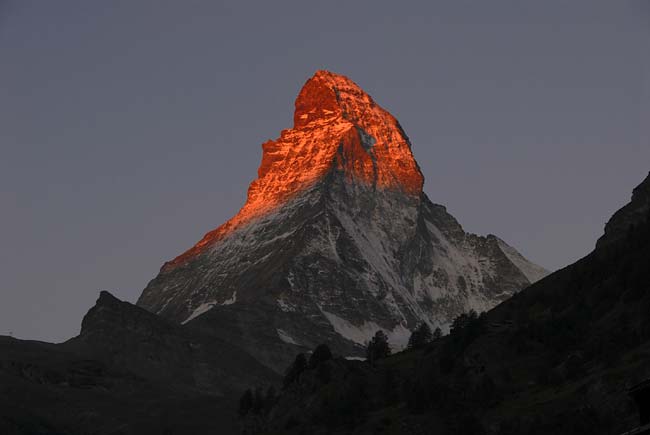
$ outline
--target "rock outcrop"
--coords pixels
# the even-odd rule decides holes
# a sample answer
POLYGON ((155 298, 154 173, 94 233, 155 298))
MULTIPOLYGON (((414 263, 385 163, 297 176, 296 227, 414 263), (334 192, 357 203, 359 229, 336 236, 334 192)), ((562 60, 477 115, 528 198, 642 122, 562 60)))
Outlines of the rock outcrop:
POLYGON ((597 241, 597 247, 603 246, 627 236, 630 231, 636 226, 643 224, 650 218, 650 173, 633 191, 632 198, 630 202, 615 213, 606 224, 604 235, 597 241))

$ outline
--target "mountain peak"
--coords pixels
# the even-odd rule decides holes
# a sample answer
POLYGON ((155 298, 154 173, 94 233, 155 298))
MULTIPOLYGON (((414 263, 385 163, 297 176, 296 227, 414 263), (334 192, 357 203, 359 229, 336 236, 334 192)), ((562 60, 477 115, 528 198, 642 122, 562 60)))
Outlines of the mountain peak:
MULTIPOLYGON (((141 308, 120 300, 107 291, 101 291, 96 303, 87 313, 83 319, 81 329, 81 335, 83 336, 101 331, 105 332, 110 331, 114 331, 119 328, 128 329, 137 329, 135 325, 140 325, 145 323, 143 322, 156 323, 155 316, 141 308)), ((162 324, 166 324, 168 322, 157 320, 162 324)))
POLYGON ((531 263, 500 239, 469 234, 442 206, 433 204, 422 190, 423 177, 411 152, 410 142, 396 119, 349 78, 326 71, 317 71, 303 86, 296 100, 294 126, 282 132, 279 138, 265 142, 257 179, 251 183, 246 204, 232 219, 203 238, 196 246, 166 265, 142 292, 137 305, 175 322, 219 335, 226 341, 238 343, 265 364, 280 373, 289 362, 290 355, 325 342, 339 355, 356 356, 363 354, 365 344, 377 330, 383 330, 396 350, 406 345, 411 329, 422 322, 446 329, 458 315, 469 310, 485 311, 523 288, 547 272, 531 263))
POLYGON ((303 86, 295 102, 294 128, 281 131, 280 138, 262 143, 263 155, 257 178, 249 187, 247 201, 238 214, 221 226, 207 234, 191 249, 162 267, 167 270, 192 258, 234 230, 277 209, 298 195, 314 186, 331 174, 342 177, 350 184, 362 184, 378 190, 400 191, 409 196, 420 197, 424 179, 412 154, 409 140, 396 119, 388 112, 375 103, 373 99, 349 78, 324 70, 318 70, 303 86))
POLYGON ((339 102, 337 92, 338 86, 349 79, 342 76, 336 75, 327 71, 319 70, 308 80, 302 88, 295 102, 294 123, 294 128, 298 128, 303 127, 316 120, 333 119, 342 116, 342 108, 339 102))
POLYGON ((376 104, 369 95, 365 92, 355 83, 347 77, 324 70, 319 70, 306 82, 295 101, 294 128, 301 128, 317 120, 334 120, 338 118, 342 118, 354 123, 358 123, 358 115, 361 110, 366 111, 374 108, 376 104))

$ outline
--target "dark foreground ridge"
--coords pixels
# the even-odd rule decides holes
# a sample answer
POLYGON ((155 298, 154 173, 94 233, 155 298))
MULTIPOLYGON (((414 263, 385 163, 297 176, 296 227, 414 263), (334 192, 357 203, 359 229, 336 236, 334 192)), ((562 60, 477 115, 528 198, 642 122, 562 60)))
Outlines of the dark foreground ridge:
POLYGON ((62 344, 53 344, 0 337, 0 434, 80 435, 85 434, 168 434, 237 433, 233 402, 245 385, 254 383, 263 385, 277 383, 277 375, 261 365, 246 353, 236 347, 186 326, 176 325, 129 303, 120 301, 107 292, 101 292, 97 303, 84 318, 80 335, 62 344))
MULTIPOLYGON (((639 414, 629 389, 650 376, 650 210, 641 195, 647 194, 648 178, 634 192, 634 199, 609 221, 606 234, 593 252, 581 260, 545 278, 481 316, 461 316, 453 324, 451 334, 436 340, 420 349, 403 352, 380 360, 373 364, 334 358, 316 369, 307 369, 283 391, 275 405, 263 415, 248 415, 248 434, 346 433, 514 435, 518 434, 617 435, 639 426, 639 414)), ((648 424, 648 395, 643 383, 631 390, 636 401, 647 408, 641 411, 641 424, 648 424)))
MULTIPOLYGON (((426 343, 386 358, 384 351, 374 353, 373 362, 347 360, 320 348, 287 371, 283 385, 278 376, 236 346, 214 336, 197 320, 181 326, 102 292, 96 304, 83 319, 81 335, 59 345, 0 337, 0 434, 78 435, 87 434, 223 434, 236 433, 295 434, 353 433, 510 435, 521 434, 620 434, 639 425, 637 409, 627 390, 650 376, 650 274, 647 267, 650 256, 650 218, 634 206, 627 205, 624 214, 637 216, 629 227, 609 225, 611 242, 601 244, 585 258, 547 277, 484 315, 459 316, 453 324, 451 334, 426 343), (257 392, 240 402, 244 389, 258 387, 257 392), (279 394, 260 395, 272 385, 279 394), (245 417, 236 416, 244 403, 245 417)), ((633 390, 638 403, 647 403, 646 390, 638 386, 633 390)))

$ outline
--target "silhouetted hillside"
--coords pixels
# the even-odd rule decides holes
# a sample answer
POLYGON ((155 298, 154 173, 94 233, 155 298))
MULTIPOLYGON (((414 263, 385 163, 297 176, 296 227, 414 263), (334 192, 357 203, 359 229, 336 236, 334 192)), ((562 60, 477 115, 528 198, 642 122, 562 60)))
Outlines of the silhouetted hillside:
POLYGON ((0 337, 0 434, 78 435, 85 434, 173 434, 234 433, 238 431, 234 402, 239 391, 250 383, 271 384, 277 381, 277 376, 246 353, 234 346, 185 326, 174 324, 131 304, 118 300, 106 292, 102 292, 96 304, 84 318, 80 336, 58 345, 0 337))
POLYGON ((330 375, 324 383, 315 369, 308 370, 287 388, 266 416, 246 419, 249 431, 256 433, 372 433, 501 434, 621 434, 637 425, 637 410, 627 395, 627 388, 650 375, 650 216, 648 204, 650 176, 635 191, 633 201, 609 221, 606 239, 588 256, 536 283, 484 315, 460 317, 454 324, 451 334, 433 342, 422 350, 403 352, 379 361, 372 367, 366 362, 337 359, 325 363, 330 375))

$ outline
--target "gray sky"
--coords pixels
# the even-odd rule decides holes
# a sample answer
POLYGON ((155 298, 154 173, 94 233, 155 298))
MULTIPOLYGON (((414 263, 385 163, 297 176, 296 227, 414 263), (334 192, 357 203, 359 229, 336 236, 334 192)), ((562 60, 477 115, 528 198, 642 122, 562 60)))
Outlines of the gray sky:
POLYGON ((78 333, 81 319, 103 288, 133 302, 164 261, 180 253, 239 210, 261 158, 261 143, 291 126, 294 99, 303 82, 320 67, 349 76, 399 119, 414 144, 414 153, 426 178, 425 190, 434 202, 445 204, 470 232, 498 234, 535 262, 555 270, 590 252, 606 221, 650 170, 650 2, 617 0, 365 1, 67 1, 0 1, 0 334, 47 340, 62 340, 78 333))

